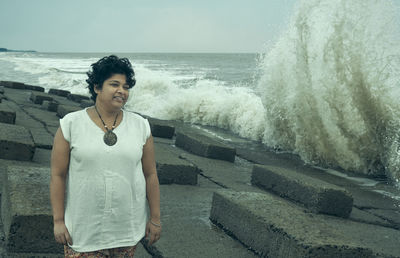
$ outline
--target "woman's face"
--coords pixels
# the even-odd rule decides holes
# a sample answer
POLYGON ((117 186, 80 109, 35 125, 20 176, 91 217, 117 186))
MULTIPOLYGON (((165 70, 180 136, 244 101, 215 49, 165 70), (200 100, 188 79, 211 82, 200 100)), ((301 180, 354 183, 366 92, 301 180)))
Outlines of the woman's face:
POLYGON ((126 82, 126 76, 123 74, 113 74, 111 77, 104 81, 102 89, 98 89, 95 86, 95 91, 98 95, 97 94, 96 102, 100 102, 105 105, 110 105, 115 108, 122 108, 125 104, 128 98, 129 94, 129 86, 126 82))

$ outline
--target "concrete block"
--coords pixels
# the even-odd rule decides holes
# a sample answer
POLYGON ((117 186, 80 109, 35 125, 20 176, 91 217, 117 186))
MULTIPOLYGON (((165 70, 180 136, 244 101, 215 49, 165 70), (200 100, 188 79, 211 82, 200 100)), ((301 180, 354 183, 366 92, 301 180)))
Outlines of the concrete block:
POLYGON ((57 109, 57 116, 61 118, 65 116, 67 114, 71 112, 77 111, 82 109, 82 108, 75 106, 63 105, 59 105, 57 109))
POLYGON ((44 127, 40 128, 31 128, 30 131, 32 135, 34 143, 36 148, 50 149, 51 151, 52 147, 54 138, 54 136, 49 133, 44 127))
POLYGON ((94 102, 91 100, 87 100, 83 99, 85 100, 81 100, 80 105, 81 108, 85 108, 87 107, 94 106, 94 102))
MULTIPOLYGON (((197 183, 198 170, 197 167, 182 159, 178 158, 179 157, 167 149, 169 148, 158 144, 155 149, 155 153, 157 169, 158 176, 160 184, 173 184, 192 185, 196 185, 197 183)), ((170 148, 174 148, 171 145, 170 148)))
POLYGON ((51 94, 60 96, 65 97, 67 97, 70 93, 70 91, 58 89, 50 88, 52 89, 49 89, 48 93, 51 94))
POLYGON ((283 197, 299 202, 312 211, 318 213, 323 213, 343 217, 349 217, 353 204, 353 199, 349 192, 342 188, 328 183, 302 174, 295 171, 279 167, 259 165, 254 165, 251 180, 252 184, 261 187, 266 190, 271 191, 283 197))
POLYGON ((170 122, 166 120, 162 120, 153 118, 147 118, 149 122, 151 129, 152 135, 155 137, 167 138, 171 138, 173 137, 175 132, 175 128, 170 122))
POLYGON ((350 219, 354 221, 358 221, 359 222, 373 224, 388 227, 396 228, 396 227, 386 220, 372 214, 367 211, 361 210, 355 207, 353 207, 352 211, 349 218, 350 219))
POLYGON ((391 227, 395 228, 399 230, 400 230, 400 210, 398 209, 387 210, 377 209, 372 209, 367 211, 391 223, 391 227))
POLYGON ((4 123, 0 123, 0 159, 23 160, 32 160, 35 150, 35 146, 30 131, 23 127, 22 126, 12 125, 4 123))
POLYGON ((58 107, 59 103, 53 100, 54 101, 44 100, 42 104, 43 107, 47 110, 53 112, 57 112, 58 107))
POLYGON ((43 128, 43 125, 48 126, 59 126, 59 118, 52 112, 45 110, 40 107, 36 106, 32 107, 25 107, 23 108, 24 112, 34 119, 36 121, 38 121, 41 126, 37 126, 33 125, 30 126, 26 125, 27 128, 43 128))
POLYGON ((286 258, 309 257, 346 257, 350 258, 379 257, 400 257, 398 241, 400 237, 400 231, 384 227, 356 222, 337 217, 320 214, 307 213, 295 205, 271 194, 244 192, 221 191, 214 193, 213 198, 210 219, 250 248, 254 250, 262 257, 286 258))
POLYGON ((72 94, 72 93, 67 96, 68 99, 73 101, 76 102, 80 103, 83 100, 89 100, 91 99, 87 96, 76 94, 72 94))
POLYGON ((6 81, 0 81, 0 85, 6 87, 6 88, 21 89, 25 89, 25 84, 20 82, 6 81))
POLYGON ((32 162, 33 162, 42 166, 50 167, 51 155, 51 150, 49 149, 40 148, 36 148, 34 156, 32 160, 32 162))
POLYGON ((183 132, 179 131, 176 135, 175 145, 192 153, 205 157, 209 158, 229 161, 234 163, 236 150, 233 148, 221 143, 216 141, 209 137, 200 133, 190 132, 183 132))
POLYGON ((3 101, 4 98, 6 101, 7 98, 8 97, 4 96, 5 95, 0 93, 0 103, 4 102, 3 101))
POLYGON ((50 171, 49 167, 8 166, 7 170, 6 179, 3 185, 2 203, 1 211, 6 241, 6 248, 11 253, 62 253, 63 247, 55 242, 53 234, 52 211, 51 211, 49 191, 50 171))
POLYGON ((38 104, 43 104, 41 103, 45 100, 51 101, 54 99, 46 93, 38 92, 31 91, 30 99, 33 103, 38 104))
POLYGON ((34 91, 43 92, 44 92, 45 89, 43 87, 39 86, 29 85, 25 84, 25 89, 34 91))
POLYGON ((1 103, 0 106, 0 123, 2 123, 15 124, 16 116, 16 112, 8 107, 8 106, 3 103, 1 103))

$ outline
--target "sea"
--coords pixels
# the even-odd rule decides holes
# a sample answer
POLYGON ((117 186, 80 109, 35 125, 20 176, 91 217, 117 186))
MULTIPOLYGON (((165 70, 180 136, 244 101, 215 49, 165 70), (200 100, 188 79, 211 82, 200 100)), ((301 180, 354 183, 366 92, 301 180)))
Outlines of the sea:
POLYGON ((326 168, 339 168, 377 178, 386 178, 400 189, 400 24, 398 2, 386 0, 305 0, 297 3, 289 20, 277 39, 259 53, 80 53, 8 52, 0 53, 0 80, 11 80, 41 86, 46 89, 57 88, 88 95, 85 81, 90 65, 102 57, 111 54, 129 58, 133 65, 137 82, 126 105, 127 109, 157 118, 179 120, 197 125, 214 127, 261 144, 277 152, 288 152, 298 155, 307 163, 326 168))

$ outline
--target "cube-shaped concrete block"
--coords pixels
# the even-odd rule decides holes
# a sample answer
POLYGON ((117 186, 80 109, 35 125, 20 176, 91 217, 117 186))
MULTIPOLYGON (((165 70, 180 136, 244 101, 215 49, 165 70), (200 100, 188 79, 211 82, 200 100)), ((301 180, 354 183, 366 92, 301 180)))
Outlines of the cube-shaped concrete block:
POLYGON ((61 118, 63 118, 66 114, 76 111, 83 109, 81 108, 76 106, 62 105, 58 105, 57 112, 57 116, 61 118))
POLYGON ((29 130, 21 126, 8 124, 4 123, 0 123, 0 159, 23 160, 32 160, 35 150, 35 146, 33 141, 32 136, 29 130))
POLYGON ((221 191, 214 193, 210 217, 212 221, 233 235, 241 242, 250 247, 261 257, 272 257, 276 258, 299 257, 317 258, 322 257, 350 257, 354 258, 375 257, 399 257, 399 250, 398 241, 400 237, 400 231, 390 228, 356 222, 336 217, 319 214, 307 213, 294 204, 283 200, 271 194, 266 194, 251 192, 221 191))
POLYGON ((20 82, 6 81, 0 81, 0 85, 6 87, 6 88, 21 89, 25 89, 25 84, 20 82))
POLYGON ((44 92, 44 88, 40 86, 29 85, 25 84, 25 89, 34 91, 43 92, 44 92))
POLYGON ((8 107, 8 106, 3 103, 1 103, 0 106, 0 123, 2 123, 15 124, 16 116, 16 112, 8 107))
POLYGON ((353 199, 350 193, 343 188, 337 186, 302 174, 298 172, 280 167, 258 165, 253 166, 252 178, 251 183, 273 192, 283 197, 299 202, 312 211, 318 213, 323 213, 348 218, 351 212, 353 204, 353 199))
POLYGON ((89 100, 91 99, 87 96, 78 94, 72 94, 72 93, 67 96, 68 99, 73 101, 76 102, 80 103, 83 100, 89 100))
POLYGON ((94 102, 91 100, 84 100, 86 99, 82 100, 81 101, 79 106, 82 108, 84 108, 89 107, 94 105, 94 102))
POLYGON ((36 104, 40 104, 41 105, 44 100, 52 101, 53 99, 49 94, 45 93, 32 91, 30 96, 30 100, 36 104))
POLYGON ((56 243, 53 234, 52 212, 51 210, 49 193, 50 171, 49 167, 21 166, 15 165, 7 167, 6 179, 3 183, 2 203, 1 212, 6 240, 6 247, 10 253, 60 253, 63 251, 62 246, 56 243))
POLYGON ((171 139, 174 135, 175 132, 175 128, 169 121, 152 118, 147 118, 149 122, 151 128, 151 132, 154 137, 168 138, 171 139))
POLYGON ((42 106, 47 110, 53 112, 57 112, 58 107, 59 103, 53 100, 54 101, 50 101, 46 100, 44 102, 43 100, 42 106))
POLYGON ((185 132, 177 132, 176 136, 175 145, 190 152, 204 157, 234 162, 235 159, 236 149, 216 141, 209 137, 199 133, 185 132))
MULTIPOLYGON (((157 169, 157 172, 160 184, 172 184, 193 185, 197 185, 198 168, 185 160, 179 158, 170 151, 169 152, 168 148, 158 144, 155 148, 155 153, 157 169)), ((173 148, 171 145, 169 148, 173 148)))
POLYGON ((52 89, 49 89, 48 93, 51 94, 60 96, 65 97, 67 97, 70 93, 70 91, 58 89, 50 88, 52 89))

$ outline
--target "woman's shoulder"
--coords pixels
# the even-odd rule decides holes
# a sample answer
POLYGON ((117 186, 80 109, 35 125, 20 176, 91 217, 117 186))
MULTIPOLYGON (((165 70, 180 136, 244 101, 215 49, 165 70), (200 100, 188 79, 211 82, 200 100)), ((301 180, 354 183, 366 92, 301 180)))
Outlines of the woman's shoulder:
POLYGON ((145 122, 148 120, 145 118, 146 117, 142 115, 133 111, 125 110, 124 109, 124 113, 125 115, 126 113, 127 119, 135 121, 145 122))
POLYGON ((63 116, 62 120, 70 120, 81 119, 81 118, 86 112, 86 108, 81 110, 71 112, 66 114, 66 115, 63 116))

